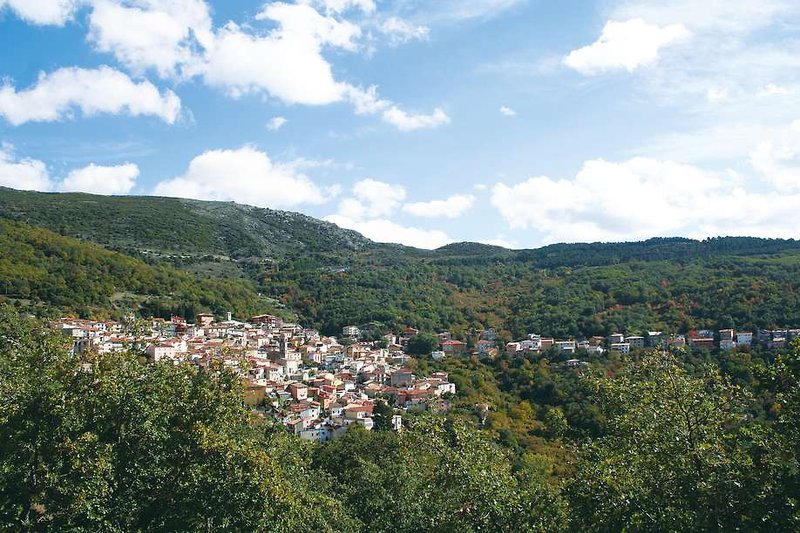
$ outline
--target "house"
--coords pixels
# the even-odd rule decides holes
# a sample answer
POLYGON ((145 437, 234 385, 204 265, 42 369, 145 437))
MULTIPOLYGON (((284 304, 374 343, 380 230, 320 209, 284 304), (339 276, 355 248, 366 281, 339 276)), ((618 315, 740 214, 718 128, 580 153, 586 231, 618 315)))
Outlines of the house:
POLYGON ((476 344, 477 351, 481 355, 487 355, 495 347, 495 343, 491 341, 485 340, 479 340, 476 344))
POLYGON ((146 353, 155 363, 164 359, 170 359, 175 360, 177 353, 176 348, 170 344, 152 344, 147 347, 146 353))
POLYGON ((306 400, 308 397, 308 388, 305 384, 299 383, 291 383, 288 388, 288 389, 291 394, 293 399, 299 401, 306 400))
POLYGON ((624 342, 628 343, 631 348, 643 349, 645 345, 645 341, 644 337, 640 336, 627 336, 624 342))
POLYGON ((400 432, 402 429, 402 419, 401 415, 397 414, 393 414, 391 422, 392 428, 395 432, 400 432))
POLYGON ((342 332, 342 336, 345 337, 355 338, 360 337, 361 331, 358 327, 350 325, 352 326, 347 326, 343 327, 342 332))
POLYGON ((737 332, 736 337, 736 343, 739 345, 745 345, 749 346, 752 345, 753 337, 753 332, 737 332))
POLYGON ((280 327, 282 324, 282 320, 275 316, 267 314, 263 314, 261 315, 257 315, 250 318, 250 322, 252 324, 270 329, 280 327))
POLYGON ((568 340, 566 341, 557 341, 555 344, 557 348, 562 352, 560 353, 565 353, 574 354, 576 350, 576 342, 573 340, 568 340))
POLYGON ((433 351, 431 354, 431 358, 436 361, 440 361, 444 359, 446 356, 445 352, 440 350, 438 351, 433 351))
POLYGON ((657 347, 662 345, 666 343, 667 337, 663 332, 657 331, 649 331, 647 334, 647 345, 651 347, 657 347))
POLYGON ((616 333, 609 335, 608 340, 609 344, 620 344, 625 342, 625 336, 620 333, 616 333))
POLYGON ((407 387, 413 384, 414 380, 414 376, 411 370, 406 368, 395 371, 391 376, 391 386, 396 387, 407 387))
POLYGON ((629 343, 620 342, 618 343, 612 343, 610 346, 610 351, 614 351, 618 352, 622 354, 629 354, 631 348, 629 343))
POLYGON ((204 328, 214 323, 215 318, 212 313, 201 313, 197 315, 196 320, 197 325, 204 328))
POLYGON ((714 345, 714 340, 713 336, 709 337, 703 336, 704 337, 696 336, 694 337, 690 337, 689 342, 692 347, 713 349, 714 345))
POLYGON ((450 340, 442 343, 442 350, 448 355, 453 355, 462 354, 466 353, 467 349, 466 343, 456 340, 450 340))

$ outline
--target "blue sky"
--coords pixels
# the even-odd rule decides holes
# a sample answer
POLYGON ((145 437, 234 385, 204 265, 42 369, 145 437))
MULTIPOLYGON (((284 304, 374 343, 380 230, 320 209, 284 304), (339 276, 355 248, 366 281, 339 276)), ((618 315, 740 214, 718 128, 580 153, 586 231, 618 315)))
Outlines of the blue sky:
POLYGON ((286 0, 279 2, 176 0, 0 0, 0 185, 36 190, 180 196, 237 202, 301 212, 360 231, 372 239, 432 248, 464 239, 525 248, 556 242, 637 240, 655 236, 745 235, 800 238, 800 4, 792 0, 569 0, 286 0))

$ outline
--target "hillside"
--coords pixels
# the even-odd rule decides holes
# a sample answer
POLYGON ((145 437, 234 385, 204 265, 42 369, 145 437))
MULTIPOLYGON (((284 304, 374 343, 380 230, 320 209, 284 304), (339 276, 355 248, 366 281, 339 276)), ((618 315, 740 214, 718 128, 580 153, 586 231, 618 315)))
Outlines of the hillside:
POLYGON ((165 265, 150 265, 138 259, 106 250, 99 246, 56 234, 45 229, 7 220, 0 220, 0 297, 0 302, 11 302, 21 309, 46 315, 57 313, 75 313, 85 316, 122 316, 134 309, 144 315, 168 316, 173 313, 191 316, 198 312, 211 311, 221 316, 228 311, 243 315, 274 309, 276 305, 257 294, 248 281, 202 279, 165 265))
POLYGON ((169 255, 194 256, 214 255, 238 260, 251 258, 278 259, 308 251, 319 252, 363 249, 372 242, 359 234, 297 213, 259 208, 227 202, 207 202, 170 198, 123 196, 103 196, 75 193, 34 193, 0 187, 0 217, 44 227, 63 235, 92 241, 110 247, 132 251, 169 255))
POLYGON ((49 194, 0 189, 0 217, 46 228, 63 236, 90 241, 153 265, 179 268, 189 272, 189 279, 232 279, 236 286, 247 286, 272 297, 299 314, 301 320, 334 334, 345 324, 377 322, 390 329, 407 324, 430 330, 449 330, 463 338, 474 328, 494 327, 511 338, 533 331, 552 336, 607 334, 614 331, 639 332, 651 329, 671 331, 702 327, 732 327, 747 328, 800 325, 800 241, 727 237, 700 241, 681 238, 657 239, 633 243, 561 244, 530 250, 511 250, 473 243, 455 243, 433 251, 375 243, 351 231, 299 214, 226 203, 150 197, 108 197, 79 194, 49 194))

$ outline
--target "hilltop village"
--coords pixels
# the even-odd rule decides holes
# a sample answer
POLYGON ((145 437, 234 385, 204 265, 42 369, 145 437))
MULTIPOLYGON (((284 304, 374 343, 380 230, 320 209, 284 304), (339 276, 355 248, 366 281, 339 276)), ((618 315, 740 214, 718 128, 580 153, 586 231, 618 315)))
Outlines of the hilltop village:
MULTIPOLYGON (((123 323, 62 318, 53 325, 71 339, 75 354, 93 350, 104 353, 134 349, 153 362, 171 361, 175 364, 192 364, 207 368, 217 364, 239 373, 246 382, 246 403, 263 416, 273 417, 303 439, 322 442, 335 438, 355 423, 370 431, 378 422, 399 432, 402 428, 402 413, 411 408, 447 413, 449 400, 458 391, 445 372, 433 372, 427 376, 417 376, 407 367, 409 346, 421 333, 409 326, 398 334, 385 334, 376 340, 364 341, 363 331, 357 326, 345 326, 339 339, 267 314, 255 316, 246 321, 234 320, 228 313, 227 320, 217 321, 213 314, 199 314, 194 323, 176 315, 169 320, 158 318, 123 323)), ((799 329, 751 332, 699 330, 678 335, 652 331, 642 335, 613 334, 608 337, 560 340, 532 334, 518 341, 500 343, 494 329, 477 332, 477 342, 466 342, 455 339, 446 331, 434 337, 434 349, 425 354, 435 361, 458 356, 497 357, 502 349, 508 355, 542 354, 556 358, 570 368, 589 365, 588 358, 614 352, 623 355, 645 348, 671 349, 685 347, 730 350, 759 343, 771 348, 781 348, 791 339, 800 335, 799 329)))

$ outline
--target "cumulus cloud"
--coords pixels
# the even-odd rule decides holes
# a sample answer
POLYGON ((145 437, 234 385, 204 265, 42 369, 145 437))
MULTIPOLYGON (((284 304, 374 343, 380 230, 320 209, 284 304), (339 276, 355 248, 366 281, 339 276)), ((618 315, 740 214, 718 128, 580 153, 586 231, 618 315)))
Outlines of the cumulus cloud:
POLYGON ((512 229, 538 229, 545 243, 568 242, 638 240, 656 236, 670 236, 681 235, 699 238, 721 235, 743 235, 797 238, 800 221, 800 195, 774 191, 752 192, 741 186, 742 177, 729 171, 716 173, 676 162, 642 158, 634 158, 623 162, 587 161, 574 179, 560 180, 544 176, 535 177, 511 186, 501 183, 493 186, 491 201, 512 229))
POLYGON ((450 117, 441 109, 437 108, 430 114, 415 114, 404 111, 393 105, 383 112, 382 117, 384 121, 396 127, 402 131, 412 131, 422 129, 430 129, 451 123, 450 117))
POLYGON ((137 165, 129 163, 113 166, 101 166, 93 163, 88 166, 71 171, 59 186, 59 190, 71 192, 82 192, 106 195, 120 195, 129 193, 134 186, 139 175, 139 169, 137 165))
POLYGON ((421 248, 432 249, 454 242, 444 231, 404 226, 389 219, 397 210, 406 197, 406 191, 402 186, 367 178, 355 183, 351 191, 352 196, 342 200, 339 204, 337 213, 323 218, 343 228, 355 230, 375 241, 397 243, 421 248))
POLYGON ((346 97, 354 107, 357 114, 381 114, 384 121, 396 127, 402 131, 409 131, 434 128, 450 123, 450 117, 442 110, 437 108, 430 114, 415 114, 404 111, 390 101, 379 97, 375 85, 365 89, 349 86, 345 90, 346 97))
POLYGON ((0 0, 0 11, 6 6, 12 10, 21 18, 30 23, 38 25, 51 25, 62 26, 71 19, 79 4, 79 0, 0 0))
POLYGON ((46 165, 41 161, 28 158, 19 159, 14 156, 13 146, 6 144, 0 146, 0 186, 10 187, 15 189, 24 190, 47 191, 51 190, 52 186, 52 182, 46 165))
POLYGON ((419 248, 434 249, 445 245, 454 242, 447 234, 442 231, 403 226, 399 224, 386 219, 369 219, 365 220, 353 219, 337 214, 328 216, 323 219, 344 228, 354 230, 375 241, 402 244, 419 248))
POLYGON ((329 201, 332 191, 321 188, 301 172, 291 163, 274 163, 267 154, 252 147, 246 146, 238 149, 228 150, 210 150, 194 158, 183 175, 159 183, 152 192, 156 195, 190 198, 204 200, 230 201, 263 207, 280 208, 294 207, 303 204, 320 204, 329 201))
POLYGON ((408 203, 403 206, 404 211, 416 216, 434 218, 438 217, 453 218, 458 218, 470 210, 475 203, 475 197, 471 195, 455 195, 443 200, 436 200, 425 202, 408 203))
POLYGON ((283 127, 288 121, 285 117, 277 116, 270 119, 267 124, 267 128, 272 131, 276 131, 283 127))
POLYGON ((127 194, 133 187, 139 174, 138 166, 129 163, 115 166, 100 166, 93 163, 85 167, 74 169, 59 183, 51 175, 45 163, 37 159, 16 157, 12 146, 4 143, 0 148, 0 185, 21 190, 32 190, 46 192, 55 190, 81 192, 97 194, 127 194))
POLYGON ((395 46, 417 40, 428 40, 430 29, 425 26, 412 24, 398 17, 389 17, 382 22, 380 26, 380 31, 388 37, 391 44, 395 46))
POLYGON ((322 54, 323 47, 328 46, 352 51, 356 49, 355 38, 360 35, 360 28, 355 24, 323 15, 308 5, 276 2, 266 5, 256 18, 273 22, 278 26, 264 35, 254 35, 231 22, 220 30, 207 53, 201 70, 205 81, 211 85, 224 88, 234 95, 256 91, 265 91, 288 104, 322 105, 342 101, 345 85, 335 80, 331 66, 322 54))
POLYGON ((127 114, 133 116, 151 115, 171 124, 175 122, 181 109, 181 102, 175 93, 169 90, 161 92, 149 81, 135 82, 125 74, 106 66, 95 69, 62 68, 50 73, 42 73, 33 87, 19 91, 9 84, 0 87, 0 115, 13 125, 18 125, 32 121, 56 121, 71 117, 76 109, 88 116, 99 114, 127 114))
MULTIPOLYGON (((317 106, 346 101, 352 103, 359 114, 380 114, 384 121, 404 131, 435 127, 449 123, 449 117, 439 108, 428 114, 416 114, 405 111, 392 101, 380 98, 374 88, 361 94, 355 86, 334 76, 332 64, 325 56, 331 50, 354 52, 361 50, 362 27, 344 17, 357 9, 363 13, 362 23, 371 24, 390 37, 390 43, 397 44, 427 37, 427 28, 411 24, 394 16, 379 23, 372 18, 376 8, 375 0, 300 0, 267 2, 255 17, 256 24, 239 25, 231 21, 220 27, 214 27, 207 2, 203 0, 0 0, 0 8, 7 5, 32 22, 64 24, 79 6, 89 5, 88 39, 97 51, 110 54, 136 76, 152 70, 162 78, 187 80, 199 77, 208 85, 220 89, 235 99, 246 93, 258 93, 276 98, 285 103, 317 106)), ((174 93, 169 92, 161 98, 169 98, 169 106, 160 111, 172 122, 177 112, 174 105, 179 102, 174 93)))
POLYGON ((504 116, 509 117, 513 117, 517 115, 517 112, 513 109, 509 107, 505 106, 501 106, 498 111, 504 116))
POLYGON ((632 72, 638 68, 656 63, 662 48, 687 40, 691 34, 683 24, 673 24, 662 27, 647 23, 640 18, 623 21, 607 21, 598 40, 592 44, 572 51, 564 59, 564 64, 585 75, 594 75, 613 70, 623 69, 632 72))
POLYGON ((393 213, 400 204, 406 197, 406 191, 402 186, 387 183, 368 178, 355 183, 352 189, 353 198, 348 198, 340 201, 339 213, 351 219, 375 218, 388 216, 393 213))
POLYGON ((124 4, 114 0, 92 0, 93 8, 89 17, 89 39, 99 51, 113 54, 123 64, 137 72, 152 68, 162 76, 171 76, 177 74, 177 70, 196 61, 194 50, 195 45, 209 46, 213 38, 211 20, 207 4, 202 0, 133 0, 124 4))

